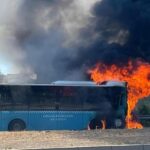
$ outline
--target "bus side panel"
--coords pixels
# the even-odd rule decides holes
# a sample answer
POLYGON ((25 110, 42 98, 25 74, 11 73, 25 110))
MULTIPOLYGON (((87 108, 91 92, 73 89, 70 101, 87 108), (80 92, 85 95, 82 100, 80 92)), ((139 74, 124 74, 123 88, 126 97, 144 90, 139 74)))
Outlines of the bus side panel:
POLYGON ((28 111, 1 111, 1 117, 2 115, 1 120, 2 120, 1 127, 2 132, 3 131, 7 131, 8 129, 9 124, 12 120, 16 119, 20 119, 24 121, 26 125, 27 128, 28 124, 28 111))
POLYGON ((0 132, 2 129, 2 121, 3 123, 2 116, 2 111, 0 111, 0 132))
POLYGON ((90 111, 59 111, 58 113, 57 120, 58 124, 58 128, 61 130, 80 130, 87 129, 88 125, 92 119, 94 119, 96 115, 96 112, 92 111, 94 112, 90 111))
POLYGON ((84 121, 83 119, 84 123, 83 121, 84 128, 82 129, 87 129, 92 119, 93 120, 96 116, 96 112, 94 111, 83 111, 83 115, 84 121))
POLYGON ((83 112, 81 111, 58 111, 57 120, 59 130, 78 130, 83 129, 83 112))
POLYGON ((29 127, 28 125, 29 130, 55 130, 59 129, 57 127, 57 111, 30 111, 29 114, 29 127))

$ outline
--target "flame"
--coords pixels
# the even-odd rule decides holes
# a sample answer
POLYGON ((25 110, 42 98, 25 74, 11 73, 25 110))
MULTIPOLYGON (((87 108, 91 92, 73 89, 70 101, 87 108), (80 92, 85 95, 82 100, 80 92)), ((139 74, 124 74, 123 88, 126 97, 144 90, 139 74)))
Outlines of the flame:
POLYGON ((102 125, 102 129, 106 129, 106 120, 101 120, 102 125))
POLYGON ((139 99, 146 97, 150 95, 150 71, 150 64, 146 62, 139 60, 132 61, 130 60, 126 66, 122 67, 115 65, 108 65, 101 63, 96 64, 96 66, 88 71, 88 72, 91 76, 91 79, 96 82, 100 82, 108 80, 124 81, 128 83, 128 102, 127 100, 128 106, 128 110, 126 118, 126 127, 129 128, 142 128, 143 126, 139 123, 135 121, 133 121, 132 111, 133 111, 139 99))

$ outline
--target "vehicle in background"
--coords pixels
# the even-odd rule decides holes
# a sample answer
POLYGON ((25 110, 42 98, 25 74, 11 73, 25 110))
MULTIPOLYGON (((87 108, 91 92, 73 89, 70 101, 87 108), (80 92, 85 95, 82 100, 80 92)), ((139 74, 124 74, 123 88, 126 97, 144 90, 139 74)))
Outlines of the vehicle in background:
POLYGON ((97 84, 93 82, 87 81, 57 81, 50 84, 36 84, 18 85, 0 84, 0 130, 4 131, 9 130, 9 131, 30 130, 81 130, 89 128, 89 129, 104 128, 125 128, 125 119, 127 111, 127 90, 126 83, 124 82, 108 81, 101 84, 97 84))
POLYGON ((135 109, 134 110, 134 116, 135 120, 140 122, 144 127, 150 127, 150 97, 146 97, 148 98, 144 98, 141 100, 139 100, 137 104, 135 109))

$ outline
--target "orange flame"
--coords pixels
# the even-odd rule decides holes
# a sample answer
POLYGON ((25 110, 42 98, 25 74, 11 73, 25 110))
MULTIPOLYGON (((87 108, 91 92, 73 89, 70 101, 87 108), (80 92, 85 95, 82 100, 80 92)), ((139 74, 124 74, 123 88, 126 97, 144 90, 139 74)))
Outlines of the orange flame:
POLYGON ((102 125, 102 129, 106 129, 106 121, 105 120, 101 120, 102 125))
POLYGON ((96 82, 100 82, 108 80, 124 81, 128 83, 128 112, 126 118, 126 127, 129 128, 141 128, 143 127, 140 123, 133 121, 132 111, 133 111, 139 99, 146 97, 150 95, 150 64, 139 60, 135 60, 137 61, 129 61, 127 65, 125 67, 121 67, 113 64, 114 65, 107 65, 100 63, 99 63, 92 69, 87 72, 91 75, 91 79, 96 82))

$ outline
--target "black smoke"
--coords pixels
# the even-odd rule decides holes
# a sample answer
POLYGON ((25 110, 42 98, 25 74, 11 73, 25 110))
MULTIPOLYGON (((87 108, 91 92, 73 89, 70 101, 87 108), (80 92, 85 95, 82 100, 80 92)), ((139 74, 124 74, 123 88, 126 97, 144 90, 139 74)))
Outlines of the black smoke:
MULTIPOLYGON (((129 60, 141 59, 145 61, 150 62, 150 1, 148 0, 108 0, 104 0, 101 2, 97 2, 94 7, 92 11, 93 18, 90 19, 91 24, 85 28, 81 30, 81 36, 91 43, 85 48, 83 44, 79 46, 80 51, 79 52, 78 59, 74 60, 73 65, 74 66, 78 67, 84 64, 91 66, 100 61, 106 63, 110 64, 114 63, 120 65, 125 65, 129 60)), ((73 66, 70 64, 70 68, 73 66)))
MULTIPOLYGON (((130 59, 134 60, 139 58, 150 63, 150 0, 93 0, 94 2, 90 5, 90 9, 83 9, 80 3, 86 0, 32 0, 22 0, 19 4, 15 13, 16 14, 8 18, 4 17, 6 21, 3 23, 9 34, 11 37, 5 40, 6 45, 0 48, 2 49, 6 47, 12 48, 7 54, 11 52, 11 56, 19 54, 19 60, 15 61, 14 66, 18 63, 21 70, 26 70, 37 75, 37 83, 49 83, 56 80, 82 80, 87 79, 87 70, 98 62, 102 62, 110 64, 114 63, 120 65, 125 65, 128 61, 130 59)), ((18 1, 15 0, 14 5, 12 5, 13 11, 18 1)), ((84 5, 92 2, 88 1, 84 5)))

